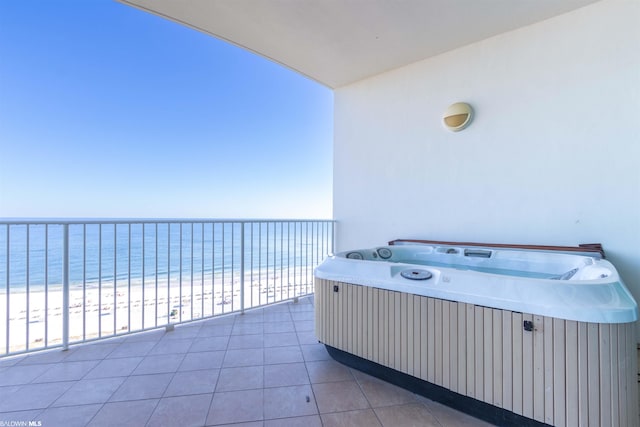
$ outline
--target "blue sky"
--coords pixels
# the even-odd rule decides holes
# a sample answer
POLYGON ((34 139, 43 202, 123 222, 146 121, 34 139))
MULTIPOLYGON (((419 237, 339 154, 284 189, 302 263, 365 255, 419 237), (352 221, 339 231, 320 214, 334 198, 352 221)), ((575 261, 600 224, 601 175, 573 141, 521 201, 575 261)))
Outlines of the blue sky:
POLYGON ((94 217, 331 218, 333 106, 333 93, 328 89, 277 64, 186 27, 110 0, 66 0, 48 1, 24 0, 0 3, 0 217, 94 217))

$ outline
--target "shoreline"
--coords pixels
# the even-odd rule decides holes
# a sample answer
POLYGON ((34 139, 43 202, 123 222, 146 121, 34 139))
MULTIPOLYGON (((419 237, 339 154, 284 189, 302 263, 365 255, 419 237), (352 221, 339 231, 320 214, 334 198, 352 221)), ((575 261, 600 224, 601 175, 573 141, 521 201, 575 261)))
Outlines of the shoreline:
MULTIPOLYGON (((221 282, 224 276, 225 280, 229 278, 240 278, 240 273, 239 268, 231 270, 216 270, 215 275, 210 271, 198 272, 192 276, 189 272, 174 271, 169 276, 166 272, 161 275, 149 274, 144 277, 139 276, 120 276, 115 279, 118 287, 125 286, 130 282, 132 286, 153 283, 157 282, 166 284, 168 279, 171 283, 177 282, 181 276, 183 281, 188 280, 204 280, 206 283, 214 280, 216 284, 221 282)), ((269 267, 259 268, 246 268, 245 273, 245 282, 247 277, 262 278, 269 276, 269 280, 280 279, 279 273, 283 273, 282 277, 289 275, 302 276, 304 272, 311 271, 316 267, 308 267, 300 266, 292 267, 276 266, 270 265, 269 267)), ((85 282, 76 280, 70 281, 70 289, 97 288, 101 286, 113 286, 114 281, 113 276, 109 276, 102 279, 87 279, 85 282)), ((41 283, 30 283, 29 287, 31 292, 36 292, 43 291, 47 288, 50 290, 63 287, 61 282, 47 284, 41 283)), ((17 285, 12 283, 10 290, 12 294, 17 294, 26 292, 26 284, 17 285)), ((6 293, 6 284, 0 287, 0 294, 6 293)))
MULTIPOLYGON (((170 283, 158 281, 157 289, 155 278, 128 283, 117 282, 114 290, 113 281, 92 286, 71 285, 69 295, 69 344, 102 337, 106 338, 180 322, 202 319, 241 310, 239 274, 225 275, 223 283, 221 274, 214 277, 192 277, 172 278, 170 283)), ((7 317, 0 318, 0 355, 22 351, 49 347, 62 344, 62 285, 49 285, 48 291, 31 289, 27 295, 26 289, 9 293, 9 345, 7 349, 7 317)), ((304 295, 313 291, 313 275, 297 269, 296 274, 291 271, 284 270, 282 275, 269 271, 259 276, 245 272, 244 308, 247 309, 304 295)), ((7 295, 4 289, 0 291, 0 307, 6 308, 7 295)))

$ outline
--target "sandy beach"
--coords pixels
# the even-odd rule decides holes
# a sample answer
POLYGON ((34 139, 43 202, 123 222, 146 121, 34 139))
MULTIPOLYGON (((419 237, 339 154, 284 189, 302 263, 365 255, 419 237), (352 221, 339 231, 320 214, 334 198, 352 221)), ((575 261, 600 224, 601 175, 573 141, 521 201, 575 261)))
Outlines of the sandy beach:
MULTIPOLYGON (((241 290, 239 275, 228 272, 223 282, 222 275, 198 277, 175 278, 169 284, 166 277, 154 279, 131 281, 118 281, 114 290, 113 282, 102 283, 100 288, 95 284, 71 285, 69 297, 69 343, 104 337, 114 336, 170 324, 199 319, 241 310, 241 290)), ((9 345, 7 350, 7 293, 0 290, 0 354, 24 351, 26 347, 33 349, 62 344, 63 306, 62 286, 50 286, 47 293, 40 289, 28 292, 24 290, 11 292, 9 296, 9 345)), ((313 292, 311 273, 284 270, 265 272, 260 276, 245 273, 244 309, 288 299, 313 292)))

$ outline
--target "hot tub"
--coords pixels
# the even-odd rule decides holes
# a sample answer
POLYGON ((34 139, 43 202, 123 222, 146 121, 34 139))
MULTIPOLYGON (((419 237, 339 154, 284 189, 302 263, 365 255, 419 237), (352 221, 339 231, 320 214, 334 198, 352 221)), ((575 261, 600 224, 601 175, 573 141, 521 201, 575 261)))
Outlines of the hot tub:
POLYGON ((547 425, 568 426, 595 425, 603 426, 638 425, 637 352, 634 324, 638 316, 637 305, 612 264, 595 252, 517 249, 467 244, 405 244, 342 252, 331 257, 315 269, 316 335, 334 358, 342 362, 499 425, 547 425))

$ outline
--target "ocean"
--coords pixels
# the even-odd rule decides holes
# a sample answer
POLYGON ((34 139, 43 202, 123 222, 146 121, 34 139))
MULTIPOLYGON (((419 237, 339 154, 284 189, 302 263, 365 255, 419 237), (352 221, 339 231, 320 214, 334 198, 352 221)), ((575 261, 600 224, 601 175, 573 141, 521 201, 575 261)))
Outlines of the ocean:
MULTIPOLYGON (((299 221, 213 222, 90 223, 69 225, 69 279, 71 286, 92 286, 112 282, 140 283, 156 276, 166 279, 199 277, 234 276, 240 273, 243 242, 244 249, 245 272, 253 271, 257 273, 315 266, 330 253, 332 245, 333 225, 331 221, 299 221), (241 238, 244 226, 244 242, 241 238)), ((4 224, 0 223, 0 292, 15 292, 27 287, 34 291, 45 287, 61 285, 63 276, 64 226, 59 224, 4 224)))

